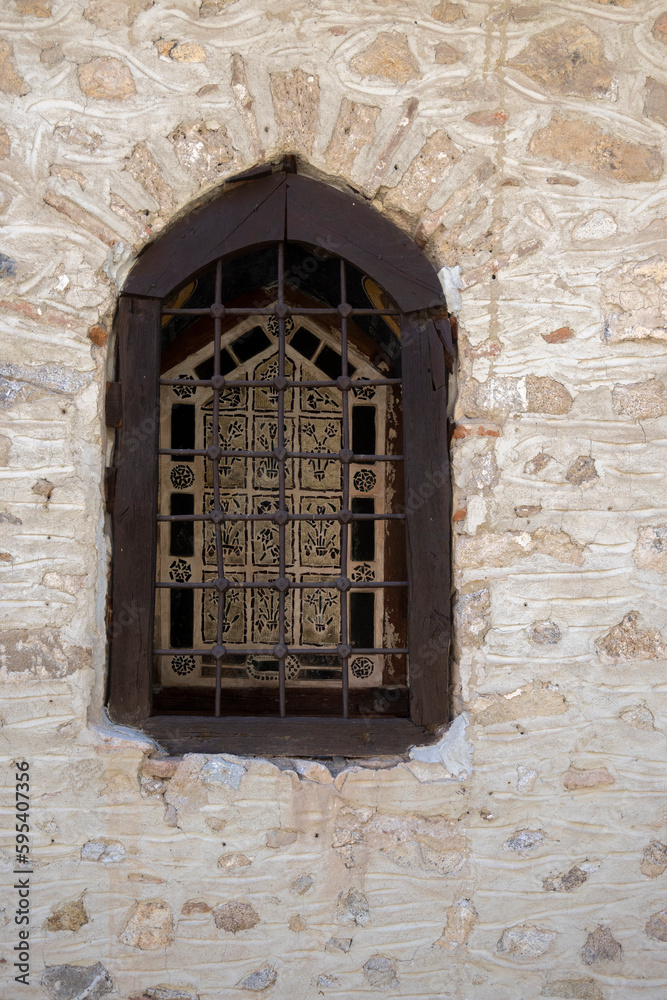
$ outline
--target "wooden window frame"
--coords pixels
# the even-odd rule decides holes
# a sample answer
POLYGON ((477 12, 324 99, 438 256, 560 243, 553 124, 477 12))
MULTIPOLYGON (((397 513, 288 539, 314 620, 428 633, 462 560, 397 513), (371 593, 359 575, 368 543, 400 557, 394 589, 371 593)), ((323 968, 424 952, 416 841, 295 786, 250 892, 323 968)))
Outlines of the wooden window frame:
POLYGON ((222 195, 180 220, 142 253, 125 283, 117 310, 117 382, 110 384, 107 400, 107 424, 116 428, 113 469, 108 470, 114 545, 111 596, 108 708, 112 721, 142 729, 170 752, 224 752, 288 756, 332 756, 363 757, 405 752, 410 746, 431 741, 449 716, 448 671, 450 632, 450 563, 451 495, 448 452, 446 354, 451 354, 451 337, 445 302, 435 270, 416 245, 372 208, 339 190, 296 173, 280 170, 229 181, 222 195), (214 260, 283 241, 322 248, 351 263, 390 293, 401 311, 405 493, 408 582, 408 640, 410 671, 410 718, 213 717, 152 715, 152 662, 156 549, 161 305, 164 297, 187 278, 203 270, 214 260))

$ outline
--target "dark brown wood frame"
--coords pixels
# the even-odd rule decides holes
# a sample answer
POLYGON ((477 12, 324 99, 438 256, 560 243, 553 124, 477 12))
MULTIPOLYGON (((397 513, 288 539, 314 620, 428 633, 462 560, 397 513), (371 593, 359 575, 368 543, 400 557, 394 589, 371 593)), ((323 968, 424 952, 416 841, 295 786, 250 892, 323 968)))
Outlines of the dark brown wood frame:
POLYGON ((448 666, 450 627, 450 522, 451 496, 448 447, 445 351, 451 344, 444 297, 432 265, 409 238, 361 200, 305 176, 279 171, 229 187, 221 196, 179 221, 142 253, 126 281, 117 312, 118 374, 108 393, 108 424, 116 428, 114 466, 106 480, 113 485, 113 543, 112 610, 110 624, 109 714, 114 722, 141 728, 171 752, 225 752, 253 754, 362 757, 405 752, 410 746, 432 740, 437 727, 448 721, 448 666), (284 240, 325 249, 352 263, 389 292, 402 312, 403 405, 408 573, 408 645, 410 652, 410 719, 371 718, 363 719, 165 716, 151 715, 157 480, 161 304, 167 294, 220 257, 244 252, 284 240))

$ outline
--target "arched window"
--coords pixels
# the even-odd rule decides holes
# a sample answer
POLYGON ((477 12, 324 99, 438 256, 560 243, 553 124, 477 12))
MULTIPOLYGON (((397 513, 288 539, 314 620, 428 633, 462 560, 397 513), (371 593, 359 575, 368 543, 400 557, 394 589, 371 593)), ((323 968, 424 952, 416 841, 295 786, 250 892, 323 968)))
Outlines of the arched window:
POLYGON ((265 170, 236 179, 217 200, 197 210, 148 247, 129 275, 118 309, 118 382, 110 385, 110 423, 117 426, 112 483, 114 544, 109 712, 114 721, 140 726, 170 750, 358 756, 397 752, 429 738, 425 727, 447 722, 447 669, 449 634, 449 496, 445 357, 450 332, 436 274, 416 246, 373 210, 335 189, 293 173, 265 170))

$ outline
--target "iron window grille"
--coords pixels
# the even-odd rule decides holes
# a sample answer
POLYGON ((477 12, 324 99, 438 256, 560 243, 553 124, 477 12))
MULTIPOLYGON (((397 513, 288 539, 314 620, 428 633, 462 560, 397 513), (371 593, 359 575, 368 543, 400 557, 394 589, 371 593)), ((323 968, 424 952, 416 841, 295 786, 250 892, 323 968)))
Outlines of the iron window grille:
MULTIPOLYGON (((244 221, 250 231, 238 248, 277 247, 275 303, 240 305, 223 299, 223 280, 228 254, 209 256, 204 265, 215 274, 212 301, 192 307, 172 303, 167 290, 146 295, 146 276, 139 273, 119 308, 119 426, 113 505, 115 549, 111 635, 110 713, 119 721, 138 723, 170 749, 249 750, 255 752, 372 754, 395 751, 428 738, 427 729, 447 720, 446 669, 449 628, 449 498, 444 361, 448 328, 432 270, 412 244, 406 252, 405 238, 364 205, 351 215, 367 231, 368 244, 387 251, 387 237, 400 245, 394 255, 414 271, 419 266, 416 298, 428 301, 431 310, 409 310, 385 301, 365 307, 348 302, 348 267, 359 265, 340 238, 338 303, 296 304, 285 293, 285 254, 290 243, 312 246, 315 239, 290 239, 290 194, 306 181, 306 191, 317 203, 338 202, 342 194, 302 177, 281 173, 265 179, 272 185, 263 205, 257 182, 232 189, 236 202, 261 201, 244 221), (312 645, 289 641, 288 603, 296 593, 325 590, 335 595, 340 614, 338 642, 317 646, 317 653, 339 662, 340 684, 338 710, 324 718, 290 716, 289 659, 313 653, 312 645), (410 718, 350 718, 350 659, 354 657, 409 657, 410 718), (403 392, 404 453, 354 453, 349 399, 363 386, 403 392), (210 658, 215 666, 215 687, 204 717, 185 705, 152 715, 151 662, 164 657, 210 658), (273 658, 277 666, 277 709, 275 717, 234 717, 226 714, 223 666, 230 653, 273 658), (354 580, 350 571, 350 533, 362 522, 397 522, 407 530, 407 572, 404 579, 354 580), (197 591, 202 600, 213 594, 216 611, 215 642, 199 645, 154 644, 154 589, 174 595, 197 591), (340 446, 337 451, 299 449, 286 437, 286 398, 307 388, 341 394, 340 446), (223 323, 269 316, 277 335, 277 369, 271 378, 228 378, 223 371, 223 323), (155 578, 157 528, 196 523, 213 535, 216 571, 213 579, 155 578), (407 644, 353 645, 350 632, 350 597, 360 592, 409 591, 407 644), (212 369, 203 377, 159 377, 159 331, 164 322, 206 317, 213 325, 212 369), (221 401, 228 390, 266 390, 269 385, 275 404, 275 431, 269 447, 235 448, 220 442, 221 401), (340 324, 340 373, 325 379, 293 378, 289 369, 287 324, 300 317, 340 324), (403 373, 356 380, 349 360, 350 324, 362 322, 361 317, 380 317, 400 325, 403 373), (158 440, 158 387, 187 393, 203 389, 210 394, 210 443, 206 447, 161 446, 158 440), (337 578, 297 579, 288 572, 288 533, 301 522, 334 523, 339 534, 340 558, 337 578), (278 479, 275 508, 258 512, 231 512, 222 502, 221 461, 271 462, 278 479), (252 525, 255 521, 270 525, 278 536, 278 558, 270 573, 259 579, 242 579, 225 564, 223 533, 230 524, 252 525), (156 511, 159 462, 205 462, 212 483, 210 508, 184 513, 156 511), (352 508, 351 470, 355 463, 385 463, 406 468, 406 501, 397 510, 365 513, 352 508), (227 602, 230 594, 248 592, 277 601, 277 639, 268 646, 225 642, 227 602), (289 463, 336 463, 342 483, 339 510, 299 512, 290 507, 289 463), (287 224, 278 240, 263 240, 261 208, 272 198, 279 213, 283 197, 287 224), (148 565, 132 562, 142 554, 148 565)), ((173 268, 174 231, 147 251, 148 283, 173 268)), ((187 241, 196 246, 199 227, 190 225, 187 241)), ((386 278, 386 267, 375 266, 372 278, 386 278)), ((192 276, 181 273, 177 288, 192 276)))

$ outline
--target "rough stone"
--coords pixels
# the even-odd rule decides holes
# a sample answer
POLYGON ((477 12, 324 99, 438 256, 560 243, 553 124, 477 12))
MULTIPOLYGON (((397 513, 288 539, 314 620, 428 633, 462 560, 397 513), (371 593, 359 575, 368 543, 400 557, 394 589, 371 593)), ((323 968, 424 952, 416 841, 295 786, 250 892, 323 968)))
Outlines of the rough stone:
POLYGON ((141 774, 147 777, 167 779, 173 777, 180 762, 181 758, 175 757, 149 757, 141 764, 141 774))
POLYGON ((459 405, 465 416, 471 418, 484 418, 503 422, 511 412, 537 412, 553 414, 565 414, 572 408, 573 399, 562 384, 548 376, 543 377, 529 375, 522 378, 491 376, 481 383, 474 378, 469 378, 462 388, 459 405))
POLYGON ((523 470, 526 475, 536 475, 543 471, 552 460, 551 456, 545 453, 541 452, 525 463, 523 470))
POLYGON ((28 673, 38 677, 62 678, 79 670, 90 668, 91 661, 91 650, 83 647, 66 645, 59 630, 51 628, 10 630, 0 634, 0 666, 11 673, 28 673))
POLYGON ((115 31, 124 26, 131 27, 138 15, 152 6, 155 0, 115 0, 111 2, 107 0, 91 0, 84 12, 84 17, 99 28, 111 31, 115 31))
POLYGON ((368 48, 351 60, 351 68, 360 75, 366 77, 377 77, 399 84, 405 84, 408 80, 418 78, 422 75, 410 48, 405 34, 394 32, 380 32, 368 48))
POLYGON ((604 324, 602 339, 608 343, 646 339, 667 340, 667 258, 657 255, 639 263, 629 262, 602 275, 600 284, 604 303, 604 324))
POLYGON ((23 96, 27 94, 30 89, 23 78, 18 71, 16 66, 13 47, 8 41, 0 38, 0 91, 6 94, 14 96, 23 96))
POLYGON ((631 611, 623 618, 622 622, 612 627, 606 635, 598 639, 595 644, 597 649, 599 658, 605 663, 614 664, 620 662, 661 659, 666 655, 667 650, 662 640, 662 636, 657 628, 650 626, 644 629, 639 626, 642 616, 638 611, 631 611))
POLYGON ((20 15, 38 18, 47 18, 51 16, 51 0, 16 0, 17 10, 20 15))
POLYGON ((104 864, 116 863, 125 859, 127 853, 123 844, 117 841, 103 838, 89 841, 81 847, 81 859, 87 861, 100 862, 104 864))
POLYGON ((533 375, 527 375, 525 380, 526 392, 526 408, 528 412, 555 414, 564 414, 569 412, 573 403, 572 397, 562 384, 549 377, 541 377, 533 375))
POLYGON ((627 183, 658 180, 662 174, 663 162, 659 150, 645 144, 627 142, 605 131, 592 121, 577 117, 567 118, 554 111, 549 125, 535 132, 529 144, 529 149, 534 155, 557 160, 573 168, 578 166, 590 169, 595 176, 627 183))
POLYGON ((661 13, 654 23, 652 29, 652 34, 655 39, 667 45, 667 11, 662 13, 661 13))
POLYGON ((199 17, 203 18, 215 16, 225 11, 228 7, 238 1, 236 0, 203 0, 199 9, 199 17))
POLYGON ((172 911, 166 901, 159 899, 136 902, 119 940, 124 944, 143 951, 154 951, 164 949, 174 942, 174 924, 172 911))
POLYGON ((274 967, 270 966, 265 966, 246 977, 240 983, 241 988, 251 991, 259 992, 264 991, 272 987, 277 982, 277 973, 274 967))
POLYGON ((566 480, 573 485, 585 489, 590 487, 598 481, 599 477, 596 469, 594 460, 589 456, 579 456, 569 468, 565 476, 566 480))
POLYGON ((175 39, 169 40, 160 39, 155 44, 160 58, 177 62, 198 63, 206 63, 206 51, 204 46, 194 43, 182 43, 175 39))
POLYGON ((544 878, 542 883, 545 890, 552 892, 571 892, 578 888, 586 882, 588 878, 588 873, 577 866, 575 866, 568 871, 557 876, 544 878))
POLYGON ((612 64, 605 58, 603 45, 599 36, 583 24, 573 21, 566 21, 533 35, 525 49, 507 63, 553 93, 586 97, 609 97, 612 80, 612 64))
POLYGON ((81 226, 108 246, 113 247, 121 240, 118 234, 95 216, 83 208, 73 200, 65 196, 59 195, 52 191, 47 191, 44 195, 44 202, 73 221, 77 225, 81 226))
POLYGON ((311 875, 301 875, 292 882, 290 887, 292 891, 298 895, 301 895, 309 891, 312 887, 315 880, 311 875))
POLYGON ((565 788, 569 790, 606 786, 615 784, 615 779, 610 773, 606 767, 601 767, 589 769, 578 769, 571 766, 564 776, 563 781, 565 788))
POLYGON ((462 4, 451 2, 448 0, 442 0, 436 5, 431 12, 431 16, 435 19, 443 23, 451 23, 465 17, 464 8, 462 4))
POLYGON ((547 334, 542 334, 543 340, 548 343, 563 343, 573 338, 575 332, 569 327, 562 327, 547 334))
POLYGON ((240 931, 251 929, 260 922, 260 917, 251 904, 239 901, 233 901, 228 903, 218 905, 213 911, 214 920, 216 927, 230 933, 235 934, 240 931))
POLYGON ((288 925, 290 930, 296 933, 299 933, 305 930, 307 926, 306 922, 302 915, 296 914, 291 916, 288 925))
POLYGON ((63 965, 46 967, 41 979, 41 984, 51 1000, 97 1000, 108 993, 113 989, 113 983, 109 974, 102 964, 98 962, 92 966, 83 966, 63 965))
POLYGON ((340 981, 336 976, 328 974, 323 974, 318 977, 316 981, 319 991, 329 988, 334 988, 340 985, 340 981))
POLYGON ((494 452, 477 455, 470 464, 470 477, 468 483, 468 489, 476 489, 482 491, 487 491, 498 485, 500 478, 500 473, 497 464, 496 458, 494 452))
POLYGON ((629 707, 620 713, 619 717, 625 724, 642 731, 651 731, 655 729, 655 720, 653 715, 648 707, 644 702, 638 705, 629 707))
POLYGON ((615 386, 612 392, 613 408, 622 414, 637 420, 656 418, 667 414, 667 387, 663 381, 653 377, 650 381, 615 386))
POLYGON ((657 120, 663 124, 667 124, 667 86, 651 77, 647 77, 644 100, 644 115, 650 118, 657 120))
POLYGON ((664 909, 656 913, 651 916, 645 925, 645 931, 646 935, 656 941, 667 942, 667 909, 664 909))
MULTIPOLYGON (((255 158, 260 159, 263 155, 263 150, 259 137, 257 121, 254 108, 254 100, 249 88, 245 62, 239 53, 233 53, 232 58, 232 67, 231 84, 239 111, 244 123, 252 154, 255 158)), ((201 96, 204 87, 197 93, 201 96)))
POLYGON ((452 65, 463 60, 463 54, 452 46, 445 42, 441 42, 436 45, 434 56, 436 64, 441 65, 452 65))
POLYGON ((396 962, 392 959, 385 956, 373 956, 367 960, 363 967, 364 976, 367 982, 373 989, 384 990, 397 988, 399 984, 397 976, 397 969, 396 962))
MULTIPOLYGON (((346 809, 340 814, 334 833, 333 847, 347 849, 349 845, 361 844, 383 852, 400 868, 431 872, 443 875, 450 875, 460 870, 464 864, 467 842, 453 821, 397 816, 378 812, 370 817, 363 811, 346 809)), ((415 748, 410 755, 417 759, 423 759, 415 748)), ((436 760, 443 762, 440 753, 436 760)))
POLYGON ((333 783, 333 776, 330 770, 325 765, 314 761, 294 760, 294 769, 299 776, 305 780, 325 785, 333 783))
POLYGON ((305 156, 310 156, 318 127, 320 95, 319 76, 298 69, 286 73, 270 75, 270 85, 277 128, 282 148, 290 152, 296 151, 305 156))
POLYGON ((347 175, 352 171, 355 159, 363 147, 375 139, 376 123, 380 111, 379 107, 353 102, 345 97, 342 102, 337 121, 325 155, 328 167, 332 172, 347 175))
POLYGON ((5 128, 0 128, 0 159, 5 159, 10 155, 11 149, 11 141, 8 133, 5 128))
POLYGON ((272 848, 279 848, 287 846, 294 843, 297 839, 298 833, 293 830, 277 828, 267 831, 266 840, 266 846, 272 848))
POLYGON ((46 479, 39 479, 31 488, 32 492, 37 494, 37 495, 45 497, 47 501, 50 500, 55 488, 55 484, 46 479))
POLYGON ((490 608, 490 597, 488 588, 481 588, 470 593, 459 595, 455 607, 455 635, 457 643, 461 646, 477 647, 481 645, 490 626, 485 616, 490 608))
POLYGON ((561 640, 561 631, 557 623, 550 620, 546 620, 535 624, 529 633, 531 641, 539 645, 555 645, 561 640))
POLYGON ((555 529, 542 527, 535 530, 532 537, 536 547, 537 552, 551 557, 562 563, 580 566, 585 562, 584 546, 574 540, 565 532, 555 529))
POLYGON ((349 890, 341 892, 338 897, 337 906, 337 916, 338 920, 344 923, 351 923, 360 926, 366 926, 370 919, 370 907, 368 899, 364 892, 355 888, 350 888, 349 890))
POLYGON ((575 226, 572 232, 572 238, 576 241, 602 240, 613 236, 617 231, 618 227, 615 218, 610 214, 601 210, 597 210, 584 217, 575 226))
POLYGON ((212 830, 216 832, 222 832, 226 825, 226 820, 222 818, 218 817, 207 817, 206 821, 206 825, 212 830))
POLYGON ((0 434, 0 467, 6 467, 9 463, 9 459, 12 442, 8 436, 0 434))
POLYGON ((128 66, 120 60, 112 57, 99 57, 79 67, 78 72, 79 85, 84 94, 91 98, 99 100, 126 100, 136 94, 136 88, 132 74, 128 66))
POLYGON ((556 933, 530 925, 522 925, 505 930, 498 942, 496 950, 500 953, 505 953, 510 957, 521 960, 538 958, 547 953, 556 937, 556 933))
POLYGON ((46 921, 45 926, 46 930, 52 932, 67 931, 75 933, 84 925, 89 922, 87 914, 82 899, 65 903, 53 911, 46 921))
POLYGON ((640 526, 636 547, 633 552, 633 560, 638 568, 651 570, 661 573, 667 573, 667 525, 640 526))
POLYGON ((218 860, 218 867, 226 871, 234 870, 250 866, 252 863, 253 859, 243 854, 237 853, 229 853, 221 856, 218 860))
POLYGON ((335 951, 339 950, 345 953, 349 952, 352 945, 352 939, 348 938, 332 937, 327 943, 325 947, 327 951, 335 951))
POLYGON ((524 765, 517 765, 517 780, 516 784, 517 790, 520 794, 527 794, 533 790, 538 776, 537 771, 524 765))
POLYGON ((456 562, 458 566, 468 568, 484 568, 489 566, 498 567, 508 566, 534 552, 535 545, 533 538, 528 532, 515 532, 495 533, 487 532, 481 535, 472 537, 460 536, 456 542, 456 562))
POLYGON ((470 122, 480 127, 497 127, 505 124, 508 117, 507 113, 500 108, 495 110, 483 110, 472 112, 466 116, 465 120, 470 122))
POLYGON ((622 954, 622 948, 619 942, 615 940, 609 928, 599 925, 589 933, 581 952, 582 961, 587 965, 594 965, 620 961, 622 954))
POLYGON ((601 986, 596 980, 588 978, 581 978, 577 979, 569 979, 553 980, 545 985, 541 995, 545 997, 556 998, 563 998, 563 1000, 605 1000, 606 996, 601 986))
POLYGON ((446 924, 440 937, 435 944, 448 950, 455 950, 460 946, 466 944, 476 922, 478 914, 470 899, 461 898, 448 907, 446 911, 446 924))
POLYGON ((411 162, 397 186, 389 191, 385 199, 385 204, 415 214, 424 209, 428 201, 442 182, 448 171, 460 158, 460 151, 444 130, 435 132, 427 139, 419 153, 411 162))
POLYGON ((186 901, 181 910, 181 914, 184 916, 189 916, 201 914, 206 914, 211 912, 213 908, 209 903, 204 900, 198 899, 186 901))
POLYGON ((40 62, 49 69, 51 69, 60 64, 65 58, 59 43, 53 43, 53 44, 42 49, 40 55, 40 62))
POLYGON ((652 878, 659 877, 667 868, 667 845, 658 841, 652 841, 644 850, 640 866, 641 873, 652 878))
POLYGON ((532 852, 543 846, 546 840, 546 836, 542 830, 533 830, 525 829, 516 832, 504 843, 503 848, 507 850, 522 854, 532 852))
POLYGON ((181 165, 188 174, 194 173, 201 184, 213 183, 219 179, 223 167, 232 161, 234 152, 225 127, 217 124, 213 127, 202 121, 180 123, 168 137, 171 142, 181 165))
POLYGON ((126 157, 124 169, 128 171, 137 183, 141 185, 155 201, 161 210, 165 211, 171 208, 173 204, 173 191, 164 179, 158 163, 148 149, 147 144, 143 141, 136 144, 130 156, 126 157))
POLYGON ((226 785, 236 790, 240 788, 241 782, 246 772, 244 766, 235 759, 223 757, 212 758, 205 762, 201 768, 199 775, 204 785, 226 785))
POLYGON ((521 505, 514 508, 516 517, 530 518, 538 515, 542 510, 542 506, 538 504, 533 504, 531 505, 521 505))
POLYGON ((49 176, 56 176, 66 180, 74 180, 82 190, 86 187, 87 179, 81 172, 62 164, 51 164, 49 168, 49 176))

